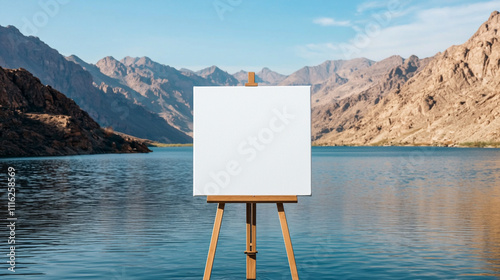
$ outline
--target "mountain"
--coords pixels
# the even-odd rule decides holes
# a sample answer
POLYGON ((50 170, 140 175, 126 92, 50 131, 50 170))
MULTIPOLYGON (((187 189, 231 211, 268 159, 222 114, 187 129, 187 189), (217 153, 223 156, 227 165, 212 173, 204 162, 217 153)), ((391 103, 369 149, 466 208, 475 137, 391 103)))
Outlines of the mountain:
POLYGON ((334 89, 325 95, 335 95, 335 97, 323 97, 322 100, 314 98, 321 98, 321 92, 314 95, 312 99, 317 102, 313 103, 312 118, 312 139, 315 140, 332 131, 341 132, 345 129, 352 128, 367 112, 371 106, 380 102, 387 94, 393 90, 398 89, 409 79, 424 68, 432 58, 419 59, 416 55, 406 59, 397 56, 393 56, 374 64, 368 68, 360 70, 362 72, 357 74, 358 78, 354 78, 341 86, 334 89), (350 94, 341 99, 338 92, 343 90, 347 87, 351 90, 350 94), (366 74, 370 72, 374 74, 366 74))
MULTIPOLYGON (((192 113, 191 109, 192 95, 192 86, 199 85, 227 85, 227 73, 214 66, 195 73, 187 69, 181 71, 155 62, 146 57, 140 58, 127 57, 119 61, 111 57, 107 57, 101 60, 95 65, 87 65, 74 56, 67 59, 77 62, 94 76, 94 80, 102 90, 122 94, 128 98, 165 118, 172 125, 190 135, 192 131, 192 113), (165 87, 181 93, 181 99, 168 99, 171 94, 165 91, 165 87), (178 76, 188 81, 183 84, 176 83, 178 76), (220 73, 224 78, 216 79, 213 73, 220 73), (165 66, 168 70, 158 71, 165 66), (181 88, 187 83, 188 87, 181 88), (176 108, 185 108, 180 111, 176 108), (158 94, 147 94, 153 92, 158 94)), ((319 107, 312 112, 317 117, 313 119, 313 139, 317 139, 323 134, 337 128, 340 123, 347 124, 352 116, 343 112, 339 118, 329 115, 327 119, 323 114, 331 114, 328 105, 351 95, 363 94, 367 96, 366 92, 370 87, 374 87, 382 80, 389 80, 385 76, 396 66, 402 66, 405 60, 398 56, 393 56, 378 62, 374 62, 366 59, 355 59, 347 61, 330 61, 314 67, 305 67, 311 75, 301 77, 306 84, 312 84, 319 81, 318 76, 328 77, 324 81, 313 85, 313 108, 319 107), (336 123, 326 120, 336 118, 336 123), (306 81, 312 77, 313 81, 306 81)), ((263 67, 256 75, 256 81, 261 85, 275 85, 284 81, 287 77, 263 67), (259 75, 268 80, 265 82, 259 75)), ((239 81, 239 85, 246 83, 248 78, 248 72, 242 70, 232 76, 239 81)), ((362 101, 356 106, 351 106, 354 108, 359 107, 360 111, 354 114, 358 117, 364 114, 362 106, 362 101)), ((379 93, 372 89, 370 95, 378 95, 379 93)), ((356 101, 349 101, 351 105, 356 101)), ((300 70, 294 74, 299 75, 300 70)), ((368 98, 360 99, 366 101, 368 98)))
POLYGON ((105 93, 111 94, 112 93, 119 93, 123 95, 130 100, 135 104, 141 104, 146 101, 147 103, 147 98, 143 97, 143 96, 127 86, 122 84, 117 80, 103 74, 97 66, 92 64, 87 63, 75 55, 70 56, 66 57, 67 60, 75 63, 81 66, 83 69, 91 74, 93 79, 93 85, 99 88, 105 93))
MULTIPOLYGON (((192 106, 193 86, 233 86, 240 82, 233 76, 215 66, 210 67, 196 72, 183 68, 179 70, 156 62, 147 57, 126 57, 119 61, 112 57, 106 57, 98 61, 95 65, 87 63, 73 55, 66 58, 78 64, 92 74, 95 86, 105 92, 119 94, 150 111, 162 117, 172 126, 187 134, 192 136, 192 106)), ((272 85, 286 77, 264 67, 259 73, 266 78, 267 82, 257 77, 257 81, 262 85, 272 85)), ((245 83, 248 78, 247 72, 242 71, 240 75, 245 76, 245 83)))
POLYGON ((234 77, 216 66, 212 66, 207 68, 206 68, 199 71, 195 72, 197 75, 202 77, 206 79, 210 82, 215 85, 226 86, 234 86, 238 85, 238 80, 234 77))
POLYGON ((90 71, 101 89, 121 94, 128 99, 163 118, 172 126, 189 135, 192 135, 192 110, 193 86, 208 86, 215 85, 206 79, 188 71, 181 72, 172 67, 155 62, 147 57, 136 58, 130 57, 126 57, 119 61, 111 57, 106 57, 98 61, 96 65, 86 66, 82 64, 83 67, 93 67, 96 71, 90 71))
POLYGON ((438 54, 419 72, 398 89, 393 90, 378 102, 370 105, 365 116, 347 128, 326 133, 317 140, 317 144, 330 144, 334 145, 351 144, 367 145, 374 144, 395 144, 458 145, 471 142, 500 142, 500 31, 500 13, 496 10, 470 39, 462 45, 453 46, 438 54))
POLYGON ((262 84, 268 86, 278 85, 280 83, 288 76, 284 75, 283 75, 269 69, 270 68, 265 67, 260 71, 255 74, 260 78, 262 84))
POLYGON ((185 68, 180 68, 179 71, 184 74, 194 74, 195 72, 189 69, 185 68))
POLYGON ((67 60, 63 56, 36 37, 31 36, 27 37, 21 34, 15 27, 0 27, 0 66, 7 68, 24 68, 40 79, 43 84, 50 85, 59 91, 64 93, 71 98, 94 119, 102 126, 111 126, 117 131, 143 138, 169 143, 184 143, 191 142, 192 138, 169 125, 165 120, 128 100, 120 94, 105 93, 94 86, 92 75, 80 66, 67 60))
POLYGON ((380 81, 391 69, 404 63, 404 59, 399 56, 393 56, 374 63, 367 67, 361 67, 360 69, 347 73, 342 77, 336 73, 321 84, 316 85, 317 88, 312 97, 314 101, 318 100, 318 102, 313 102, 313 106, 321 105, 327 103, 360 93, 366 90, 380 81))
POLYGON ((279 85, 310 85, 321 84, 331 77, 332 75, 337 74, 339 77, 349 79, 351 74, 356 71, 370 66, 376 62, 363 58, 355 58, 357 59, 345 60, 329 60, 317 66, 306 66, 288 76, 288 77, 279 83, 279 85))
POLYGON ((40 80, 24 69, 12 70, 0 68, 0 157, 39 156, 69 155, 101 153, 108 153, 151 152, 144 144, 134 141, 129 141, 107 129, 102 128, 84 111, 72 100, 50 86, 44 86, 40 80))
MULTIPOLYGON (((237 81, 238 79, 238 85, 240 86, 244 86, 248 81, 248 72, 243 70, 240 70, 240 71, 233 74, 233 76, 237 81)), ((255 76, 257 84, 259 81, 259 80, 258 76, 255 76)))

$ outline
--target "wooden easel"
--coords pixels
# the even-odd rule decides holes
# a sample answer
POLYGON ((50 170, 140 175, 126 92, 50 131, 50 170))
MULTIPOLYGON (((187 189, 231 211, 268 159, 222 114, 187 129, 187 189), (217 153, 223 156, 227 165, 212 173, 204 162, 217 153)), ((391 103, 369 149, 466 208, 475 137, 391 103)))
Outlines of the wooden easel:
MULTIPOLYGON (((288 259, 292 278, 294 280, 299 280, 293 249, 283 204, 284 203, 297 203, 297 196, 229 196, 220 195, 215 196, 207 196, 207 203, 218 203, 217 211, 214 223, 213 231, 204 274, 204 280, 210 280, 212 269, 223 216, 225 203, 246 203, 246 249, 245 254, 247 255, 246 260, 246 279, 256 279, 256 256, 257 252, 256 245, 256 207, 257 203, 276 203, 288 259)), ((249 82, 244 86, 258 86, 255 82, 255 72, 249 72, 249 82)))
POLYGON ((218 206, 209 250, 203 280, 210 280, 217 244, 225 206, 226 203, 246 203, 246 249, 245 254, 247 255, 246 262, 246 279, 256 279, 256 256, 257 252, 256 247, 256 203, 276 203, 288 259, 291 273, 293 280, 299 280, 295 259, 287 222, 285 213, 283 203, 297 203, 297 196, 207 196, 207 203, 218 203, 218 206))

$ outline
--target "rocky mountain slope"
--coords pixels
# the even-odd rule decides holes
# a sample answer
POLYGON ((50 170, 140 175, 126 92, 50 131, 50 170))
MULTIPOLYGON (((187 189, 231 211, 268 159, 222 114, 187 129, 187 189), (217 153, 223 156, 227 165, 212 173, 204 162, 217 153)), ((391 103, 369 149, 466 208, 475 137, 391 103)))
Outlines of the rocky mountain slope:
POLYGON ((99 68, 95 65, 86 62, 81 59, 75 55, 70 55, 72 56, 66 57, 67 60, 75 63, 81 66, 83 69, 91 74, 93 79, 93 85, 108 94, 115 93, 124 95, 127 99, 131 100, 135 104, 142 104, 142 102, 148 102, 147 98, 125 85, 121 84, 119 80, 114 79, 102 73, 99 68))
POLYGON ((170 143, 184 143, 192 141, 191 137, 170 126, 164 119, 133 103, 122 96, 113 92, 104 93, 93 85, 93 76, 79 65, 66 60, 63 56, 36 37, 23 35, 14 27, 0 27, 0 66, 7 68, 25 68, 40 79, 43 84, 47 84, 64 93, 71 98, 94 119, 103 126, 110 126, 119 131, 139 137, 170 143))
POLYGON ((127 140, 111 131, 102 128, 84 111, 72 100, 68 98, 63 94, 49 86, 44 86, 40 80, 24 69, 12 70, 0 68, 0 157, 64 155, 89 154, 96 153, 108 153, 151 152, 144 144, 134 141, 127 140))
POLYGON ((376 63, 368 68, 360 70, 358 74, 346 83, 323 94, 322 90, 313 96, 312 125, 312 139, 316 140, 325 134, 334 131, 338 133, 353 127, 359 120, 363 118, 371 106, 379 103, 382 98, 393 90, 398 89, 409 79, 424 68, 432 58, 426 58, 422 60, 415 56, 405 59, 398 56, 394 56, 376 63), (347 97, 341 98, 337 93, 347 89, 351 89, 347 97))
POLYGON ((136 58, 126 57, 119 61, 111 57, 106 57, 98 61, 96 65, 84 66, 90 68, 94 67, 96 72, 92 71, 91 72, 97 85, 104 90, 119 93, 128 99, 163 118, 172 126, 187 134, 192 135, 192 106, 193 86, 205 86, 214 85, 212 82, 191 72, 181 72, 172 67, 155 62, 147 57, 136 58))
POLYGON ((323 134, 318 138, 317 143, 334 145, 351 144, 367 145, 372 144, 426 144, 455 145, 466 142, 500 142, 500 14, 496 10, 470 39, 462 45, 452 46, 429 62, 427 66, 398 89, 392 91, 382 99, 366 108, 367 114, 349 127, 323 134))
POLYGON ((312 97, 315 102, 313 102, 313 106, 321 105, 353 95, 360 93, 368 89, 378 83, 381 79, 385 79, 388 72, 395 67, 403 65, 404 59, 400 56, 393 56, 374 63, 367 67, 362 67, 359 69, 340 76, 336 73, 325 81, 317 86, 317 90, 314 92, 312 97))

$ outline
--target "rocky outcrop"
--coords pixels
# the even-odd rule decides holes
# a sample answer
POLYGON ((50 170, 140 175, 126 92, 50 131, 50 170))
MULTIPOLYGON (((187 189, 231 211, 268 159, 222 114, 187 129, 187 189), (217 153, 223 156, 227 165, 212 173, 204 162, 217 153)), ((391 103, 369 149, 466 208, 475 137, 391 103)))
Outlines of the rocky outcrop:
POLYGON ((452 46, 429 62, 427 66, 398 89, 394 90, 378 103, 370 105, 365 116, 351 126, 340 131, 334 130, 321 136, 317 141, 318 144, 342 145, 347 144, 367 145, 372 144, 396 144, 457 145, 468 142, 500 142, 500 13, 495 11, 470 39, 462 45, 452 46))
POLYGON ((72 100, 50 86, 44 86, 40 80, 24 69, 12 70, 0 68, 0 157, 7 157, 68 155, 106 153, 151 152, 144 144, 139 142, 126 140, 109 129, 104 129, 96 122, 72 100))
POLYGON ((111 126, 116 130, 124 133, 165 143, 185 143, 193 141, 191 137, 177 130, 156 114, 150 112, 141 106, 113 91, 103 92, 93 85, 93 76, 79 65, 65 59, 61 54, 44 43, 36 37, 30 36, 23 36, 14 26, 0 27, 0 66, 7 68, 22 68, 26 69, 37 77, 46 85, 50 85, 59 91, 64 93, 72 99, 94 119, 103 126, 111 126))

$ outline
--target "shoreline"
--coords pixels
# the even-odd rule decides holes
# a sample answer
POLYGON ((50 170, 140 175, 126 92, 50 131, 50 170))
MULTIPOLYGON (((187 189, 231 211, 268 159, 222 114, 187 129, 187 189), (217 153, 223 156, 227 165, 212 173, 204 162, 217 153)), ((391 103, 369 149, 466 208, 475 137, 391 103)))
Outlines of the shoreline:
MULTIPOLYGON (((500 149, 500 142, 493 142, 493 144, 487 144, 490 142, 479 142, 467 143, 452 145, 444 145, 438 144, 434 145, 422 144, 412 144, 414 145, 404 144, 380 145, 375 144, 367 145, 349 144, 339 145, 315 144, 311 144, 311 147, 431 147, 454 148, 472 148, 495 149, 500 149)), ((94 155, 111 154, 138 154, 136 153, 106 153, 79 154, 57 155, 35 155, 12 157, 0 157, 0 160, 6 159, 27 158, 55 157, 78 156, 94 155)), ((149 143, 148 147, 157 148, 168 148, 189 147, 193 147, 193 143, 183 144, 169 144, 161 143, 155 142, 157 143, 149 143)), ((148 152, 153 153, 154 151, 148 152)))
POLYGON ((453 144, 449 144, 435 143, 437 144, 421 143, 410 144, 402 143, 393 143, 391 144, 383 143, 365 144, 367 145, 359 144, 324 144, 322 143, 320 144, 312 142, 312 147, 436 147, 459 148, 500 148, 500 142, 468 142, 453 144))

